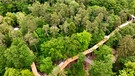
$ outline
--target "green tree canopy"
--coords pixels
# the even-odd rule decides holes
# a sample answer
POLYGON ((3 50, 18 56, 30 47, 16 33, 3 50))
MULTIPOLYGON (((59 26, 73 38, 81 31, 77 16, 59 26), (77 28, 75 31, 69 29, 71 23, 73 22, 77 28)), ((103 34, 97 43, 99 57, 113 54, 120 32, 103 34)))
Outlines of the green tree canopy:
POLYGON ((10 47, 4 51, 4 54, 3 54, 7 61, 6 60, 6 65, 9 67, 21 68, 30 67, 31 63, 33 62, 34 56, 35 55, 30 54, 30 50, 27 46, 25 42, 20 38, 14 38, 12 43, 10 47))
POLYGON ((117 49, 117 53, 119 57, 125 57, 135 55, 134 48, 135 50, 135 45, 134 47, 135 43, 135 42, 133 38, 131 37, 133 36, 128 35, 126 36, 119 41, 117 49))

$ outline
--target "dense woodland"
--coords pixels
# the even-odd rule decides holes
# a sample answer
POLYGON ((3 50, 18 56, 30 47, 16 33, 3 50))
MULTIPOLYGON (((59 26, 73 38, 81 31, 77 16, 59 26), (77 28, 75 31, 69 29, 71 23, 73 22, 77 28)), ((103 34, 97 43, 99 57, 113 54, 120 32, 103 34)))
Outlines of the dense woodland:
MULTIPOLYGON (((130 20, 130 14, 135 14, 135 0, 0 0, 0 59, 0 76, 34 76, 31 70, 30 65, 35 61, 38 72, 46 74, 50 76, 86 76, 85 65, 83 64, 85 56, 81 54, 81 53, 94 45, 103 39, 106 35, 110 34, 113 30, 123 23, 124 23, 130 20), (65 68, 65 70, 60 71, 58 65, 61 62, 72 56, 79 54, 79 59, 75 63, 71 64, 70 68, 65 68), (18 30, 14 29, 18 27, 18 30)), ((119 31, 115 32, 115 33, 104 45, 99 47, 94 53, 96 57, 93 62, 90 66, 88 70, 89 76, 135 76, 135 24, 133 23, 124 27, 119 31), (117 57, 117 60, 114 62, 112 62, 112 57, 117 57), (113 55, 112 52, 114 50, 116 51, 116 55, 113 55)))

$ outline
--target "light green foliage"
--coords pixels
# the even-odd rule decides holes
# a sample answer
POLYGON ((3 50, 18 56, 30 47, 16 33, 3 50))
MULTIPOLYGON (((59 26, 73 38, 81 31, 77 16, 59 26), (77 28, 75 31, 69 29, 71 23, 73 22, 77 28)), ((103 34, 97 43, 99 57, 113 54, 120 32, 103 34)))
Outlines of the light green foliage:
POLYGON ((88 48, 89 44, 91 40, 91 36, 92 38, 91 34, 87 33, 89 32, 84 31, 83 32, 75 34, 73 34, 69 40, 68 42, 67 40, 66 44, 69 46, 66 46, 67 50, 67 53, 70 55, 68 56, 76 55, 78 53, 83 51, 88 48), (72 52, 71 53, 71 51, 72 51, 72 52))
POLYGON ((65 52, 64 48, 64 44, 65 42, 63 38, 61 37, 57 39, 52 39, 49 41, 45 42, 42 44, 41 45, 41 54, 43 54, 43 56, 47 57, 47 56, 51 57, 53 61, 56 61, 64 58, 64 55, 61 55, 65 52))
POLYGON ((11 68, 7 68, 5 74, 4 72, 4 76, 19 76, 19 71, 17 69, 11 68))
POLYGON ((53 68, 51 57, 45 57, 47 58, 43 58, 40 62, 40 71, 43 72, 47 73, 47 74, 51 73, 51 72, 53 68))
POLYGON ((77 54, 78 53, 83 51, 88 48, 89 43, 91 39, 91 34, 89 34, 89 33, 85 31, 81 33, 74 34, 70 37, 60 37, 56 39, 52 39, 49 41, 45 42, 42 44, 41 45, 41 50, 42 54, 46 57, 49 56, 51 57, 53 61, 55 61, 66 58, 68 56, 72 56, 77 54))
POLYGON ((25 13, 19 12, 16 13, 17 21, 19 23, 24 19, 25 15, 25 13))
POLYGON ((29 72, 31 71, 27 69, 24 70, 21 70, 13 68, 6 68, 6 70, 3 76, 35 76, 31 73, 33 72, 29 72))
POLYGON ((14 38, 12 43, 10 47, 6 50, 4 52, 4 54, 3 54, 7 61, 6 62, 6 66, 10 67, 21 68, 26 67, 30 67, 31 63, 33 62, 34 56, 30 54, 30 50, 25 43, 21 38, 14 38))
POLYGON ((120 75, 117 76, 135 76, 135 62, 127 62, 126 64, 125 62, 125 65, 124 69, 119 71, 120 75))
MULTIPOLYGON (((40 9, 42 5, 41 6, 39 2, 36 2, 32 4, 32 7, 28 7, 30 11, 31 11, 34 16, 40 16, 39 11, 41 11, 41 9, 40 9)), ((44 11, 43 9, 42 11, 44 11)))
POLYGON ((21 70, 21 72, 20 70, 21 76, 34 76, 32 72, 29 71, 31 70, 26 69, 25 70, 21 70))
MULTIPOLYGON (((107 11, 105 7, 101 7, 96 5, 92 6, 91 7, 92 10, 91 15, 95 17, 98 16, 99 13, 103 13, 103 15, 107 14, 107 11)), ((101 19, 102 19, 102 18, 101 17, 101 19)))
POLYGON ((88 42, 92 40, 91 39, 92 35, 85 31, 81 32, 83 33, 77 33, 77 38, 81 46, 80 49, 83 50, 87 49, 90 42, 88 42))

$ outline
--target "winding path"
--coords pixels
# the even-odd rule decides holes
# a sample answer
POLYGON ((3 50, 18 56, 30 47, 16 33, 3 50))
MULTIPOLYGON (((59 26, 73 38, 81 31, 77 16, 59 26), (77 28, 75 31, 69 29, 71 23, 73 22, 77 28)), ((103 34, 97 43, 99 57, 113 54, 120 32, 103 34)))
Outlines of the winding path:
MULTIPOLYGON (((115 34, 116 31, 118 31, 125 26, 126 26, 131 23, 132 23, 132 22, 135 18, 132 14, 131 17, 132 15, 132 19, 129 21, 128 21, 125 23, 119 26, 107 36, 105 36, 105 38, 91 48, 83 52, 81 52, 85 55, 86 55, 92 52, 97 49, 97 48, 105 43, 111 36, 115 34)), ((60 69, 63 70, 67 65, 76 60, 79 58, 77 54, 76 56, 71 57, 73 58, 69 58, 64 62, 63 63, 62 65, 61 63, 60 69)))

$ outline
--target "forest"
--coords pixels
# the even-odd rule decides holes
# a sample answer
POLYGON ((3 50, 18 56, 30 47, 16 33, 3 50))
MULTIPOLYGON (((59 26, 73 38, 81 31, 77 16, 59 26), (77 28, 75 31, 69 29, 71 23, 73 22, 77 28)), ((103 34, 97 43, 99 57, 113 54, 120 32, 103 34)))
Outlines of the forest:
POLYGON ((135 15, 135 0, 0 0, 0 76, 46 76, 44 75, 51 76, 135 76, 135 21, 133 21, 131 15, 135 15), (116 30, 104 44, 95 49, 90 53, 86 55, 82 53, 88 49, 91 48, 110 34, 114 31, 116 30), (76 56, 77 54, 78 59, 74 61, 69 64, 63 69, 61 69, 61 65, 69 58, 76 56), (131 21, 133 22, 117 30, 121 24, 131 21), (36 71, 34 72, 31 65, 35 65, 37 72, 40 75, 35 75, 36 71))

